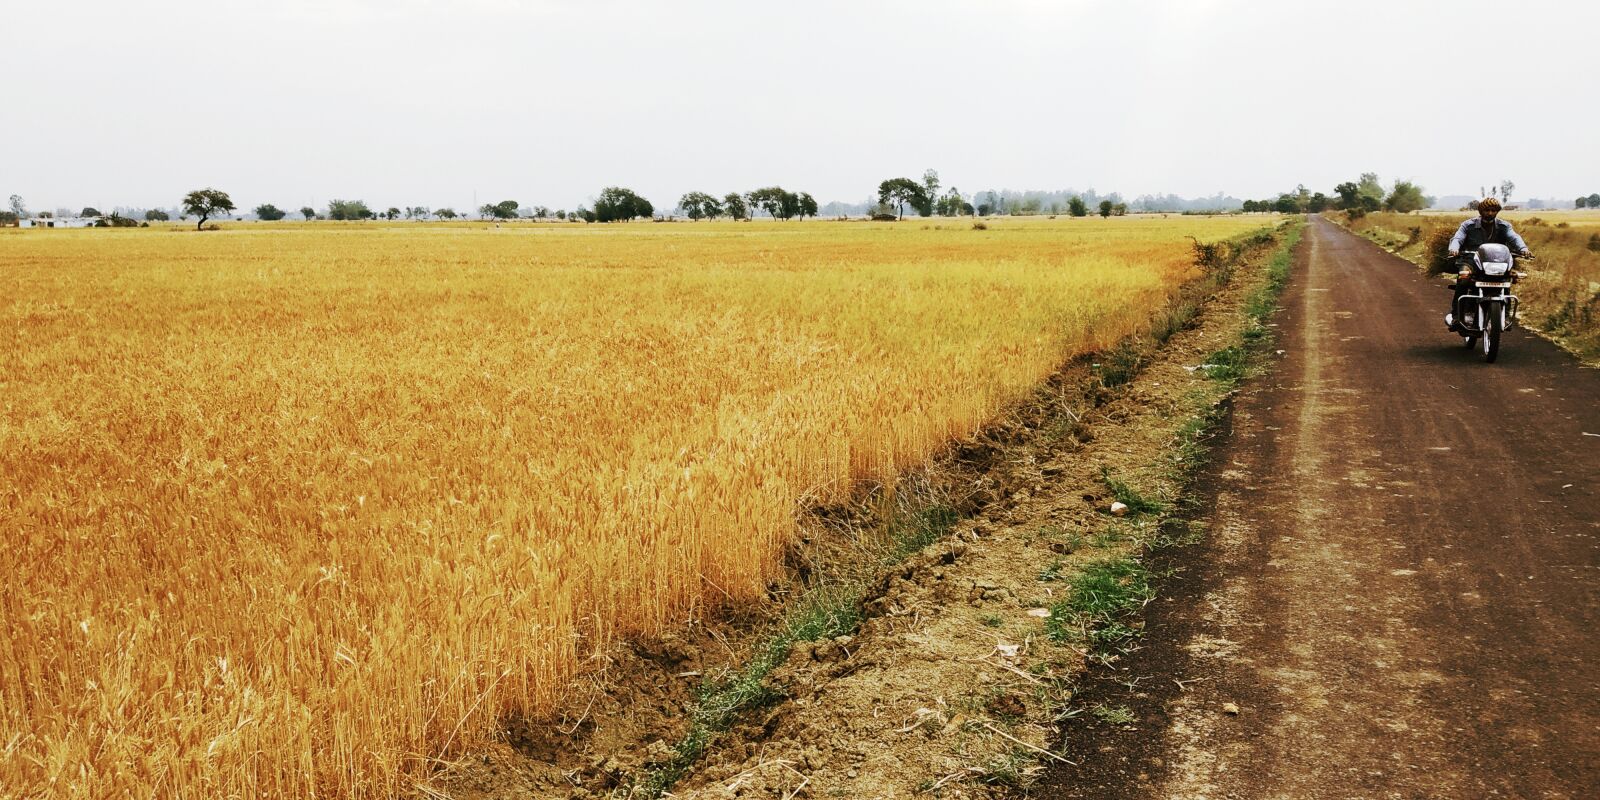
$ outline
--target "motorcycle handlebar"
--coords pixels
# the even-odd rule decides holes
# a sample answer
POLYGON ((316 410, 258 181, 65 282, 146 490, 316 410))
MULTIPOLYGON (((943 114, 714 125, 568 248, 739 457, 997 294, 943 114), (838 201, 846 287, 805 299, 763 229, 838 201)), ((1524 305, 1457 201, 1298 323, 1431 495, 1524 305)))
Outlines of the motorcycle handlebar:
MULTIPOLYGON (((1472 257, 1470 253, 1462 252, 1454 255, 1446 254, 1447 261, 1456 262, 1472 257)), ((1523 260, 1533 261, 1538 259, 1530 252, 1522 254, 1517 254, 1516 258, 1523 260)))

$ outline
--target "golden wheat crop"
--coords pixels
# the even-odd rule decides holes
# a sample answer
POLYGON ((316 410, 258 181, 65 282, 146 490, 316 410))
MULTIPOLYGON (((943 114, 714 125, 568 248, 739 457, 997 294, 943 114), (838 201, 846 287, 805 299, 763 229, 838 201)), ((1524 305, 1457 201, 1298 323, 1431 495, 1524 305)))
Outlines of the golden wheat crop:
POLYGON ((1261 225, 1260 220, 1178 218, 993 222, 990 229, 822 222, 569 227, 257 226, 204 234, 165 230, 11 231, 0 235, 0 752, 0 796, 250 797, 391 796, 439 760, 491 734, 502 715, 549 707, 586 653, 616 636, 658 630, 709 604, 755 599, 774 573, 801 498, 839 499, 860 479, 885 476, 923 459, 942 442, 972 430, 1071 354, 1104 345, 1135 329, 1191 271, 1190 233, 1210 241, 1261 225))

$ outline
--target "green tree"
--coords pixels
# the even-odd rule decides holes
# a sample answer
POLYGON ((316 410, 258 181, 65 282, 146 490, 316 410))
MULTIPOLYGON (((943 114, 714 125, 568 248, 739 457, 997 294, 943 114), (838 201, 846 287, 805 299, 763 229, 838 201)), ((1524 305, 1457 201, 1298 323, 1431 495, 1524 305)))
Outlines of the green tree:
POLYGON ((722 214, 721 204, 715 197, 703 192, 693 191, 681 196, 677 206, 692 220, 713 219, 722 214))
POLYGON ((1316 192, 1311 197, 1307 205, 1307 210, 1313 213, 1321 213, 1329 208, 1331 201, 1323 192, 1316 192))
POLYGON ((1111 200, 1104 200, 1100 202, 1098 207, 1100 215, 1104 218, 1108 218, 1111 216, 1114 204, 1111 200))
POLYGON ((1588 208, 1600 208, 1600 193, 1592 193, 1587 198, 1587 204, 1588 208))
POLYGON ((312 207, 306 206, 300 209, 299 213, 303 216, 304 220, 308 221, 314 218, 316 214, 316 210, 312 207))
POLYGON ((9 197, 9 207, 12 213, 19 219, 27 217, 27 213, 24 200, 20 195, 14 194, 9 197))
POLYGON ((235 210, 235 205, 227 193, 211 188, 192 191, 185 196, 181 204, 185 213, 198 216, 197 230, 203 229, 204 224, 211 216, 228 213, 235 210))
POLYGON ((370 218, 373 214, 368 206, 361 200, 350 201, 335 199, 329 202, 327 217, 332 220, 352 221, 370 218))
POLYGON ((904 177, 881 181, 878 192, 878 202, 896 208, 898 217, 903 220, 905 207, 909 204, 921 213, 923 208, 928 208, 930 212, 921 214, 925 216, 931 215, 931 202, 924 185, 904 177))
POLYGON ((447 207, 438 209, 434 213, 434 215, 439 218, 445 220, 451 220, 456 219, 459 215, 454 209, 447 207))
POLYGON ((746 195, 753 206, 760 208, 776 219, 789 220, 801 212, 799 196, 778 186, 758 188, 746 195))
POLYGON ((1074 196, 1068 200, 1068 210, 1071 217, 1085 217, 1088 213, 1088 207, 1085 201, 1079 196, 1074 196))
POLYGON ((145 212, 144 219, 152 222, 159 221, 163 222, 171 220, 168 213, 162 210, 156 209, 152 209, 145 212))
POLYGON ((1397 179, 1391 192, 1384 202, 1385 210, 1403 213, 1414 212, 1426 207, 1427 203, 1422 192, 1422 188, 1408 181, 1397 179))
POLYGON ((1273 205, 1273 209, 1281 213, 1291 214, 1298 213, 1300 209, 1297 198, 1294 194, 1285 193, 1280 195, 1273 205))
POLYGON ((506 200, 498 203, 486 204, 480 207, 479 211, 481 216, 500 220, 516 218, 519 206, 519 202, 512 200, 506 200))
POLYGON ((268 203, 255 207, 254 212, 259 219, 266 221, 275 221, 283 219, 286 215, 286 212, 282 211, 272 204, 268 203))
POLYGON ((1360 188, 1358 184, 1349 181, 1336 185, 1335 191, 1338 196, 1337 207, 1344 210, 1360 207, 1360 188))
POLYGON ((85 207, 79 212, 78 216, 84 218, 95 218, 103 216, 99 210, 93 207, 85 207))
POLYGON ((1580 196, 1575 199, 1574 204, 1574 209, 1582 209, 1586 207, 1587 203, 1587 196, 1580 196))
MULTIPOLYGON (((938 190, 941 184, 939 176, 935 169, 929 168, 923 174, 922 181, 926 196, 930 205, 934 199, 938 197, 938 190)), ((929 213, 923 214, 923 216, 931 216, 931 208, 929 213)))
POLYGON ((630 189, 619 187, 606 187, 600 194, 594 203, 593 216, 597 222, 625 221, 640 217, 648 217, 654 214, 653 205, 630 189))
POLYGON ((1386 194, 1376 173, 1362 173, 1359 178, 1358 185, 1358 194, 1360 198, 1360 205, 1369 210, 1375 210, 1381 206, 1386 194))
POLYGON ((727 194, 723 199, 722 206, 726 214, 736 221, 749 218, 749 208, 743 195, 735 192, 727 194))
POLYGON ((987 216, 1000 213, 1002 209, 1002 201, 995 191, 988 191, 985 195, 985 201, 979 207, 979 212, 981 216, 987 216))
POLYGON ((935 204, 935 212, 942 216, 956 216, 966 213, 966 209, 971 207, 964 199, 957 187, 951 187, 935 204))
POLYGON ((815 218, 818 213, 819 209, 817 202, 810 193, 802 192, 797 195, 799 207, 799 212, 802 218, 809 216, 815 218))

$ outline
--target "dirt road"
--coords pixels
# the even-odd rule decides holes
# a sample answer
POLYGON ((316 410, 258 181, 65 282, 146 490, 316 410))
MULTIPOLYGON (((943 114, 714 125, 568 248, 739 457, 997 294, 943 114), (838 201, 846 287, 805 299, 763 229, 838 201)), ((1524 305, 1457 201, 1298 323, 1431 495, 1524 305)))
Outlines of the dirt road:
POLYGON ((1310 224, 1278 322, 1283 358, 1237 399, 1231 436, 1201 479, 1211 528, 1207 542, 1174 556, 1179 573, 1149 611, 1144 647, 1088 688, 1083 702, 1129 706, 1137 722, 1113 727, 1089 713, 1069 725, 1066 744, 1079 766, 1060 768, 1034 796, 1136 798, 1575 798, 1600 796, 1600 423, 1600 371, 1585 368, 1543 340, 1512 331, 1495 366, 1460 347, 1440 322, 1449 293, 1375 246, 1317 218, 1310 224))

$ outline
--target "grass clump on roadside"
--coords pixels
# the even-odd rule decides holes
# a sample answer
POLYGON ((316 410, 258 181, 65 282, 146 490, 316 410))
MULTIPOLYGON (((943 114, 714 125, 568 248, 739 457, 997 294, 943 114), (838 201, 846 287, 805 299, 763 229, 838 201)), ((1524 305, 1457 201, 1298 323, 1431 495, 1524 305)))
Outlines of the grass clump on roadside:
POLYGON ((1236 345, 1219 350, 1208 358, 1205 373, 1208 378, 1226 384, 1234 384, 1247 377, 1252 360, 1249 352, 1243 347, 1236 345))
POLYGON ((1127 506, 1130 512, 1137 514, 1156 514, 1164 512, 1167 507, 1165 502, 1137 489, 1112 474, 1109 468, 1103 466, 1101 471, 1102 479, 1116 500, 1127 506))
POLYGON ((918 552, 928 545, 945 537, 961 517, 956 510, 946 505, 936 504, 912 512, 900 514, 889 527, 890 545, 882 559, 886 565, 897 563, 918 552))
POLYGON ((1125 616, 1141 608, 1155 596, 1148 571, 1136 558, 1125 556, 1093 562, 1085 566, 1071 581, 1067 597, 1050 608, 1050 614, 1045 623, 1047 634, 1056 642, 1087 641, 1097 644, 1112 644, 1138 634, 1123 622, 1125 616))

